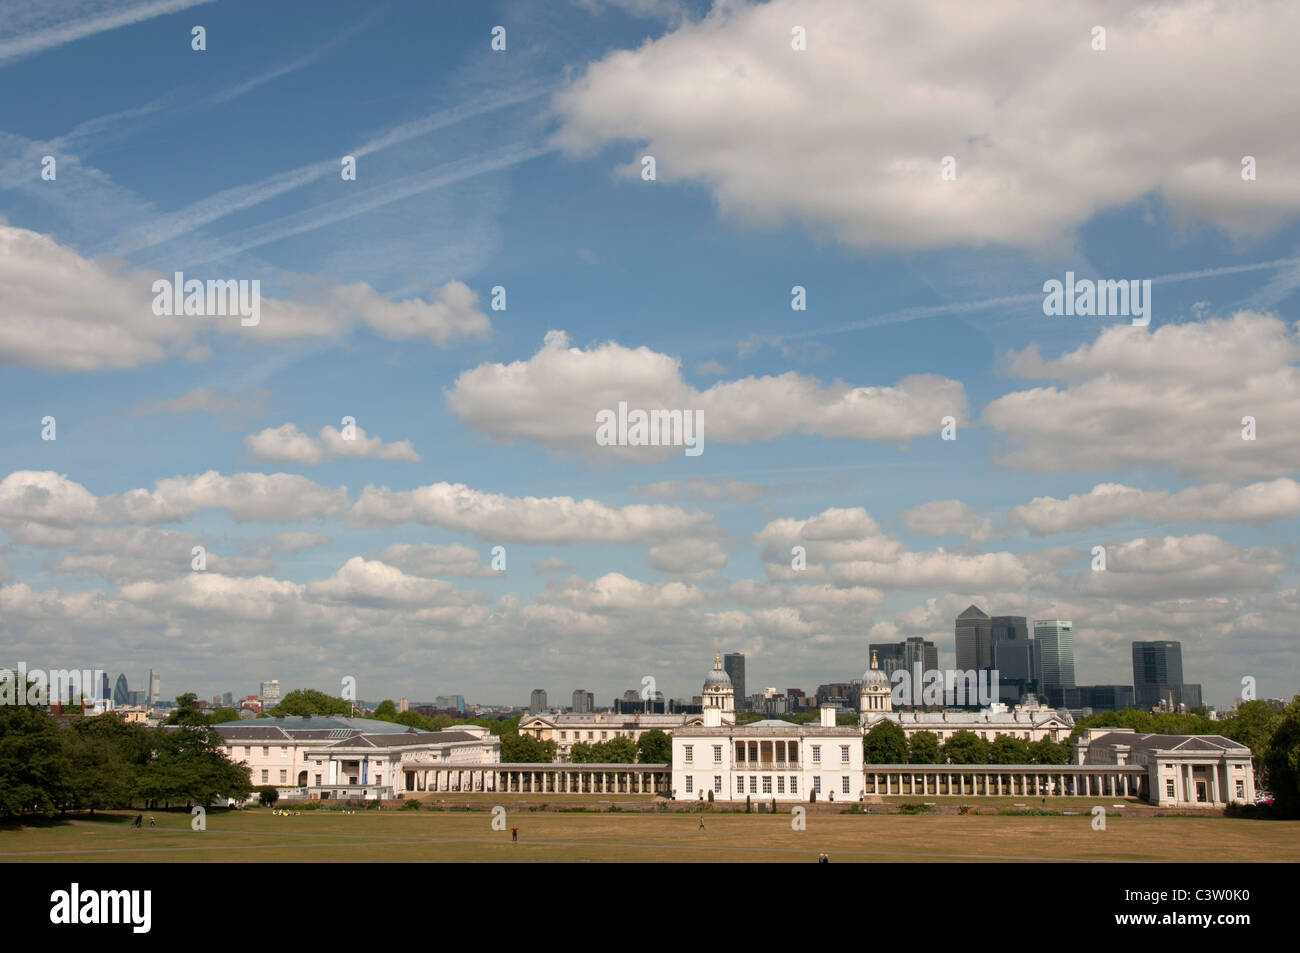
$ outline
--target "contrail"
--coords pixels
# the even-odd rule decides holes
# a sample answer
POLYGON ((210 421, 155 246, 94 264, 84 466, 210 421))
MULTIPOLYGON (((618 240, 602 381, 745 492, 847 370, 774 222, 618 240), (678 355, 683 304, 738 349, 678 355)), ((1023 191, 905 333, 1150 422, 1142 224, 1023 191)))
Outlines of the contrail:
MULTIPOLYGON (((212 222, 263 203, 284 193, 338 173, 340 156, 336 156, 267 177, 257 182, 228 189, 193 203, 151 225, 147 232, 137 233, 135 237, 125 236, 114 245, 113 254, 123 256, 161 244, 212 222)), ((489 98, 480 98, 395 127, 351 150, 349 154, 359 158, 490 112, 506 108, 545 95, 548 90, 533 88, 489 98)))
POLYGON ((71 18, 66 22, 0 41, 0 66, 7 65, 10 61, 90 36, 211 2, 214 0, 158 0, 87 19, 71 18))
MULTIPOLYGON (((762 339, 776 341, 817 337, 849 332, 886 324, 897 323, 941 315, 986 310, 1000 306, 1040 302, 1043 297, 1041 291, 988 298, 981 300, 903 309, 840 325, 785 334, 764 335, 762 339)), ((1273 269, 1300 264, 1300 256, 1255 263, 1168 274, 1151 279, 1153 284, 1169 284, 1248 272, 1273 269)))
POLYGON ((345 220, 402 199, 527 161, 553 151, 548 147, 533 147, 517 146, 488 157, 475 157, 450 163, 432 172, 408 177, 385 186, 373 188, 354 198, 336 200, 312 211, 308 216, 288 216, 280 222, 298 218, 299 222, 274 229, 265 224, 249 228, 233 236, 236 243, 199 258, 190 259, 190 264, 217 261, 248 250, 345 220), (250 236, 247 240, 239 240, 240 234, 250 236))

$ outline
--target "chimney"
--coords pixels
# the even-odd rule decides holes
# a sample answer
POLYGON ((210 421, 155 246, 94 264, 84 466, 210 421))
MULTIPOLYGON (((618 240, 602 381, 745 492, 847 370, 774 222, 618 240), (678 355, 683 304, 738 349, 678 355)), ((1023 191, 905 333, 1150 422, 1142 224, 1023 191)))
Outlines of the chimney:
POLYGON ((836 723, 837 709, 833 706, 827 705, 820 708, 820 723, 821 727, 835 727, 836 723))

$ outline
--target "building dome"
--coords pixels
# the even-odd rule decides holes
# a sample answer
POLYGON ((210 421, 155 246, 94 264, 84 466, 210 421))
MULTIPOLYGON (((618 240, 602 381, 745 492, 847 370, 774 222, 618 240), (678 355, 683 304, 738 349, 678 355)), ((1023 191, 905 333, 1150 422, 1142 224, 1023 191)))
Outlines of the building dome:
POLYGON ((873 650, 870 668, 864 674, 859 699, 860 723, 865 724, 867 719, 873 715, 892 711, 892 691, 890 678, 885 672, 880 670, 876 654, 873 650))
POLYGON ((891 684, 888 675, 879 669, 876 654, 873 650, 870 668, 863 675, 863 690, 874 687, 882 688, 888 693, 891 689, 891 684))
POLYGON ((725 690, 734 690, 731 678, 723 668, 720 654, 715 654, 715 664, 712 670, 707 674, 703 687, 705 692, 725 690))

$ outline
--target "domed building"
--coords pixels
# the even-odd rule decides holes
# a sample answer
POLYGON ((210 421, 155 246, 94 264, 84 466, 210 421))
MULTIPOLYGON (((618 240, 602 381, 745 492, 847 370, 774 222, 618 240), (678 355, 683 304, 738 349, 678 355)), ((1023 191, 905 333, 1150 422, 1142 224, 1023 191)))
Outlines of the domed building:
POLYGON ((713 669, 707 674, 703 685, 702 706, 704 711, 717 710, 722 714, 722 723, 734 724, 734 687, 730 677, 723 667, 720 653, 715 653, 715 663, 713 669))
POLYGON ((892 696, 890 679, 886 673, 880 670, 876 653, 873 650, 870 668, 864 673, 859 701, 859 709, 864 721, 869 714, 888 712, 892 712, 892 696))

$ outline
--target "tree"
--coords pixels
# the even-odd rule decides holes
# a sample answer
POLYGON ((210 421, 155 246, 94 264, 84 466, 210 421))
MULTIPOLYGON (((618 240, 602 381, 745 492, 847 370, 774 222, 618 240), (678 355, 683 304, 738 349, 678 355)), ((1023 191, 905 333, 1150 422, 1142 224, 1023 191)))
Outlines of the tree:
POLYGON ((41 709, 25 705, 0 705, 0 814, 19 815, 30 811, 47 815, 54 814, 59 793, 67 772, 67 756, 57 723, 41 709))
POLYGON ((672 752, 671 738, 664 732, 658 729, 653 729, 643 733, 637 743, 637 760, 642 763, 657 764, 671 764, 672 752))
POLYGON ((235 708, 222 708, 216 710, 207 717, 210 724, 221 724, 240 720, 241 718, 239 710, 235 708))
POLYGON ((935 733, 928 731, 921 731, 913 734, 909 742, 909 752, 908 763, 915 764, 942 764, 944 759, 939 740, 935 733))
POLYGON ((630 764, 635 761, 636 753, 636 746, 630 738, 622 737, 616 737, 606 741, 598 742, 592 746, 594 763, 617 764, 630 764))
POLYGON ((199 708, 197 697, 194 693, 185 693, 175 698, 176 706, 169 714, 164 724, 169 725, 209 725, 209 720, 205 713, 199 708))
POLYGON ((350 715, 353 710, 353 704, 348 700, 314 689, 295 689, 283 697, 280 701, 269 713, 275 716, 317 716, 350 715))
POLYGON ((1030 763, 1042 765, 1065 765, 1071 762, 1071 746, 1068 741, 1054 742, 1049 738, 1045 737, 1028 745, 1028 751, 1030 763))
POLYGON ((863 738, 864 759, 867 764, 903 764, 907 762, 908 752, 908 743, 905 732, 898 724, 885 719, 872 727, 863 738))
POLYGON ((554 761, 555 741, 541 741, 530 735, 520 735, 512 731, 500 736, 502 761, 508 763, 549 763, 554 761))
POLYGON ((1251 749, 1255 768, 1260 773, 1263 769, 1263 758, 1281 719, 1281 713, 1266 702, 1257 700, 1241 703, 1233 716, 1220 722, 1219 734, 1245 745, 1251 749))
POLYGON ((394 721, 398 713, 394 701, 386 699, 380 702, 370 717, 376 720, 390 721, 394 721))
POLYGON ((89 809, 92 814, 94 810, 122 806, 128 803, 136 780, 134 769, 126 763, 121 754, 107 736, 67 730, 62 732, 66 759, 65 774, 59 787, 60 805, 63 810, 89 809))
POLYGON ((943 744, 943 752, 948 762, 955 764, 989 764, 990 743, 969 731, 957 731, 943 744))
POLYGON ((273 807, 279 799, 279 794, 278 790, 275 786, 268 785, 264 786, 259 786, 256 790, 260 804, 265 807, 273 807))
POLYGON ((155 729, 151 737, 154 756, 141 773, 140 792, 150 803, 193 802, 208 806, 219 797, 246 798, 251 790, 249 770, 245 765, 232 763, 225 755, 220 738, 212 728, 205 725, 155 729))
POLYGON ((1297 695, 1281 712, 1263 758, 1267 784, 1275 799, 1276 806, 1288 815, 1300 814, 1300 695, 1297 695))
POLYGON ((1002 765, 1021 765, 1029 763, 1030 756, 1028 743, 1022 739, 1015 738, 1009 735, 999 734, 992 743, 989 754, 990 763, 1002 765))

